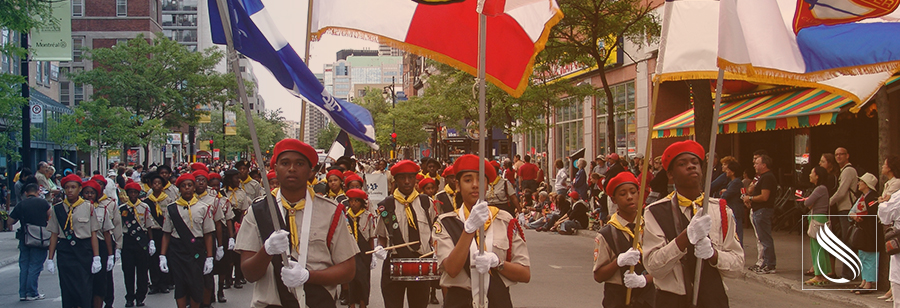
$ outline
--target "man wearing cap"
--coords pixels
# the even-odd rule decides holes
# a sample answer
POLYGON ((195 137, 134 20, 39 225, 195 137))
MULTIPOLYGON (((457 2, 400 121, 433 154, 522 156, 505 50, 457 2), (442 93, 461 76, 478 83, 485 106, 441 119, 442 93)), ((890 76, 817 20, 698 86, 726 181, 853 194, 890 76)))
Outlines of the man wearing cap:
POLYGON ((457 201, 455 200, 457 192, 457 182, 455 176, 455 172, 452 166, 449 166, 443 170, 442 176, 445 180, 447 184, 435 195, 435 199, 438 203, 438 207, 440 210, 440 214, 455 211, 458 209, 457 201))
POLYGON ((122 267, 126 293, 125 297, 126 301, 125 307, 134 307, 136 302, 138 306, 142 306, 148 292, 148 273, 151 255, 155 254, 156 246, 150 229, 158 227, 151 214, 149 205, 140 200, 139 196, 142 190, 139 184, 132 182, 125 185, 125 191, 128 198, 118 209, 118 213, 121 217, 118 227, 124 231, 116 239, 117 253, 121 253, 122 267), (137 283, 137 289, 134 288, 137 283))
POLYGON ((348 229, 347 221, 343 215, 343 208, 327 198, 317 196, 310 191, 307 183, 313 168, 318 162, 318 156, 312 147, 296 139, 283 139, 275 145, 271 164, 275 170, 281 187, 273 192, 278 222, 272 222, 268 198, 261 198, 255 201, 245 216, 237 238, 235 250, 241 254, 241 266, 247 281, 256 282, 250 307, 300 307, 297 298, 289 290, 303 287, 307 305, 312 308, 325 307, 335 307, 335 293, 337 285, 350 281, 354 276, 356 264, 354 256, 360 251, 348 229), (290 253, 289 267, 282 267, 282 253, 290 253), (308 252, 305 260, 297 260, 300 250, 308 252), (308 242, 301 242, 303 237, 308 237, 308 242))
POLYGON ((625 307, 626 288, 633 289, 631 302, 633 307, 655 307, 655 290, 653 279, 644 269, 644 265, 640 264, 641 250, 633 248, 633 241, 635 234, 641 231, 635 223, 636 216, 638 209, 638 189, 639 181, 633 174, 625 172, 608 181, 607 189, 614 202, 618 204, 619 211, 611 216, 609 222, 600 229, 595 239, 593 274, 594 280, 599 283, 604 283, 604 289, 602 306, 607 308, 618 307, 625 307), (636 266, 634 271, 629 270, 629 266, 636 266))
POLYGON ((417 183, 416 176, 420 169, 417 164, 409 160, 403 160, 392 166, 390 170, 395 182, 395 189, 392 194, 378 204, 379 223, 377 223, 376 233, 379 239, 379 245, 375 247, 375 258, 385 259, 382 271, 381 285, 385 308, 403 308, 405 292, 409 308, 423 308, 427 306, 429 301, 429 281, 395 281, 391 279, 390 263, 391 258, 417 258, 431 251, 431 223, 433 218, 437 216, 432 207, 430 198, 417 192, 415 188, 417 183), (394 249, 389 256, 382 246, 389 245, 398 245, 412 242, 419 242, 410 246, 394 249))
POLYGON ((525 155, 524 158, 525 163, 521 165, 521 167, 517 168, 517 173, 520 183, 519 190, 522 191, 529 188, 533 191, 537 189, 537 185, 538 169, 537 165, 531 163, 531 155, 525 155))
POLYGON ((606 159, 604 155, 600 154, 595 158, 596 166, 593 168, 592 173, 595 173, 600 175, 603 176, 605 175, 607 170, 607 166, 605 161, 606 159))
POLYGON ((241 180, 241 188, 247 195, 251 200, 255 200, 259 197, 265 194, 264 190, 259 182, 250 177, 250 166, 248 162, 244 161, 240 161, 235 164, 235 169, 237 169, 239 173, 239 180, 241 180))
POLYGON ((700 257, 702 267, 697 307, 728 307, 729 303, 721 276, 736 277, 740 274, 744 258, 742 248, 737 239, 733 214, 726 204, 714 198, 710 198, 706 215, 699 215, 704 197, 702 190, 703 177, 701 166, 705 151, 699 143, 689 140, 672 144, 664 151, 662 162, 675 186, 675 192, 646 207, 644 212, 643 253, 643 263, 647 272, 653 276, 653 281, 658 291, 656 299, 656 307, 691 307, 696 260, 700 257))

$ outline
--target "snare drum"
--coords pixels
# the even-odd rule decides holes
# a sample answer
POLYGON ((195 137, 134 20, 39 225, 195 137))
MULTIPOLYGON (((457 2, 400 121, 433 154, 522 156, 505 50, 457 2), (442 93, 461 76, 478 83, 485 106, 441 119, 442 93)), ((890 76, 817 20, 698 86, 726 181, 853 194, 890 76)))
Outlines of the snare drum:
POLYGON ((437 260, 434 258, 396 258, 390 260, 391 264, 390 269, 391 279, 395 281, 424 281, 439 280, 442 273, 438 267, 437 260))

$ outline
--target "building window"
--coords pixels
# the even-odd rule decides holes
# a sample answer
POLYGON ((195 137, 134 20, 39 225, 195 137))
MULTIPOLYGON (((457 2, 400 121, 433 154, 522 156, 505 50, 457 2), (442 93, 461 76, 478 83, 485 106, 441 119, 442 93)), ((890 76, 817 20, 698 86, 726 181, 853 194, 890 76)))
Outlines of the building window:
POLYGON ((80 17, 84 16, 84 0, 72 0, 72 16, 75 17, 80 17))
POLYGON ((74 105, 78 105, 83 101, 84 97, 84 91, 83 84, 77 83, 75 84, 74 95, 74 105))
POLYGON ((583 147, 584 141, 583 110, 583 105, 582 101, 569 97, 567 105, 556 109, 555 141, 556 149, 556 157, 564 157, 568 156, 573 152, 583 147))
POLYGON ((64 105, 69 106, 71 101, 70 100, 70 93, 69 82, 67 81, 62 81, 59 83, 60 87, 59 98, 59 102, 63 104, 64 105))
POLYGON ((246 72, 246 67, 244 66, 240 66, 240 72, 242 73, 246 72))
POLYGON ((42 81, 42 83, 45 87, 49 87, 50 85, 50 75, 51 77, 50 68, 50 63, 52 62, 46 61, 41 61, 43 62, 38 62, 38 63, 42 68, 40 77, 42 81))
POLYGON ((73 62, 82 62, 82 50, 84 42, 84 37, 73 37, 73 62))
POLYGON ((43 67, 42 63, 44 62, 40 61, 36 61, 36 73, 34 77, 35 77, 36 84, 40 85, 43 83, 42 74, 43 67))
MULTIPOLYGON (((636 150, 636 135, 635 100, 635 85, 633 81, 627 82, 609 86, 613 96, 616 133, 616 145, 618 154, 623 155, 634 155, 636 150)), ((606 97, 602 94, 596 98, 595 110, 597 111, 597 153, 602 154, 606 154, 607 142, 606 138, 607 132, 606 97)))
MULTIPOLYGON (((525 154, 532 155, 539 155, 542 153, 546 153, 548 144, 547 133, 546 129, 535 129, 525 133, 525 154)), ((545 118, 543 114, 538 117, 538 122, 545 123, 545 118)))
POLYGON ((116 39, 116 46, 128 45, 127 44, 127 43, 129 40, 130 39, 119 38, 121 39, 116 39))
POLYGON ((118 17, 122 17, 127 16, 127 0, 116 0, 116 9, 117 15, 118 17))

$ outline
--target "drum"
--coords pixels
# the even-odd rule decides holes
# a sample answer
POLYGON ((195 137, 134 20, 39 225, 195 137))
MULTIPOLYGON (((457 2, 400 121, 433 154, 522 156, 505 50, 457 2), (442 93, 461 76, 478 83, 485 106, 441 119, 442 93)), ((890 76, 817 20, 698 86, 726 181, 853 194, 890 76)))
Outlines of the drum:
POLYGON ((442 273, 438 267, 437 259, 433 258, 396 258, 391 260, 391 265, 390 267, 391 279, 395 281, 424 281, 439 280, 442 273))

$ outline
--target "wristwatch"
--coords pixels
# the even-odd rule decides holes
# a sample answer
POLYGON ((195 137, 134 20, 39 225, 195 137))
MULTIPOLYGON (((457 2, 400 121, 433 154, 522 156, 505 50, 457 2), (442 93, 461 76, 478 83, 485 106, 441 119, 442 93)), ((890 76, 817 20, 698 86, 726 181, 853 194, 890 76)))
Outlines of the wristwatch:
POLYGON ((496 268, 498 272, 502 272, 503 270, 505 261, 503 261, 501 260, 499 264, 496 268))

